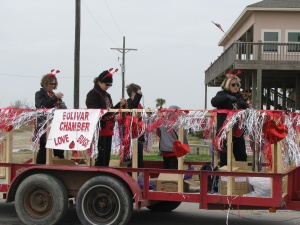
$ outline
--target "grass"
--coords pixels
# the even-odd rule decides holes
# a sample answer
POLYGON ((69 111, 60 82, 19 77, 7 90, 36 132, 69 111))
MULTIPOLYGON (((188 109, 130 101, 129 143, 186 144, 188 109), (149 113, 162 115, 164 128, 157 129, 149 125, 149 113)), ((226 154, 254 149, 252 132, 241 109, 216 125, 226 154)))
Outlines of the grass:
MULTIPOLYGON (((192 162, 197 161, 209 161, 211 160, 211 156, 210 155, 202 154, 196 155, 198 154, 188 154, 184 157, 184 161, 192 162)), ((144 154, 143 158, 146 162, 146 160, 155 161, 161 161, 164 159, 160 156, 157 155, 159 154, 146 154, 148 153, 144 154)), ((111 159, 116 160, 120 159, 119 158, 119 156, 113 155, 112 154, 111 159)), ((248 156, 247 159, 248 162, 252 162, 252 156, 248 156)))
MULTIPOLYGON (((193 136, 189 134, 188 136, 188 140, 191 145, 191 152, 184 157, 184 161, 209 161, 211 160, 211 156, 212 155, 208 154, 207 146, 199 137, 195 136, 193 136), (196 149, 198 148, 198 155, 196 149)), ((27 126, 25 129, 15 130, 14 141, 14 147, 17 148, 22 148, 23 145, 24 147, 24 143, 28 143, 25 145, 31 145, 32 144, 28 142, 28 140, 31 134, 30 126, 27 126), (24 138, 20 139, 22 138, 17 138, 18 134, 24 138), (24 132, 24 130, 28 132, 27 133, 22 135, 22 132, 24 132), (20 144, 17 143, 19 142, 20 144)), ((162 157, 158 155, 158 151, 159 152, 157 143, 156 143, 149 152, 144 152, 143 156, 144 160, 158 161, 162 161, 163 159, 162 157)), ((32 158, 32 151, 22 151, 15 153, 14 151, 13 156, 13 162, 16 163, 22 163, 26 161, 31 158, 32 158)), ((111 158, 113 160, 119 160, 119 156, 115 155, 112 155, 111 158)), ((252 157, 248 155, 248 162, 252 162, 252 157)))
MULTIPOLYGON (((26 161, 27 160, 31 159, 33 155, 32 151, 22 151, 14 153, 13 154, 13 162, 16 163, 22 163, 26 161)), ((211 156, 210 155, 206 155, 200 154, 199 155, 195 154, 188 154, 184 157, 184 161, 194 162, 195 161, 209 161, 211 160, 211 156)), ((150 153, 152 154, 146 153, 145 153, 143 157, 143 158, 146 162, 147 160, 152 161, 163 161, 163 158, 156 153, 157 154, 150 153)), ((115 155, 111 155, 111 160, 118 160, 120 159, 119 156, 115 155)))
MULTIPOLYGON (((209 155, 203 155, 191 154, 187 154, 184 158, 185 161, 207 161, 211 160, 211 156, 209 155)), ((160 156, 157 154, 146 154, 148 153, 144 154, 143 158, 146 162, 147 160, 154 161, 161 161, 163 160, 162 156, 160 156)), ((113 155, 111 157, 112 160, 118 160, 119 158, 119 156, 113 155)))
MULTIPOLYGON (((33 157, 32 151, 19 151, 21 152, 13 153, 13 162, 16 163, 22 163, 29 159, 33 157)), ((211 161, 211 156, 206 154, 194 154, 188 153, 190 154, 185 155, 184 160, 185 161, 189 162, 202 161, 211 161)), ((163 161, 163 160, 162 156, 159 156, 157 151, 153 153, 144 153, 143 158, 146 162, 146 160, 153 161, 163 161)), ((112 155, 111 158, 113 160, 118 160, 120 159, 118 155, 112 155)), ((252 162, 252 156, 248 156, 247 160, 248 162, 252 162)))
MULTIPOLYGON (((187 154, 184 158, 185 161, 204 161, 211 160, 211 156, 207 155, 201 155, 191 154, 187 154)), ((164 159, 160 156, 156 155, 144 155, 143 159, 146 160, 161 161, 164 159)))

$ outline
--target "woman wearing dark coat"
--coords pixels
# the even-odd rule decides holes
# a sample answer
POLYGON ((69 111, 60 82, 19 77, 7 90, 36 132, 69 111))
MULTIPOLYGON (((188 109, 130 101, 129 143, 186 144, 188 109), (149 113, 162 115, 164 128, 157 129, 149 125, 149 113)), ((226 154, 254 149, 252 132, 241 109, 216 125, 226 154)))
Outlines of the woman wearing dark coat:
MULTIPOLYGON (((112 86, 113 81, 112 74, 107 70, 102 72, 99 76, 94 79, 94 87, 88 93, 86 99, 86 104, 87 108, 94 109, 107 109, 114 108, 111 95, 106 91, 112 86)), ((100 130, 98 142, 98 155, 95 161, 95 166, 109 166, 111 151, 112 139, 115 121, 117 116, 112 113, 107 113, 103 115, 100 121, 101 130, 100 130)))
MULTIPOLYGON (((40 83, 41 87, 40 90, 35 93, 35 108, 61 108, 65 109, 66 107, 65 103, 62 100, 64 94, 60 92, 54 93, 54 90, 58 87, 58 82, 55 74, 53 74, 54 70, 52 70, 50 74, 47 74, 43 76, 40 83)), ((46 164, 46 132, 40 137, 39 144, 39 150, 37 154, 36 163, 39 164, 46 164)), ((37 133, 39 129, 43 126, 45 120, 47 119, 43 112, 42 114, 37 115, 37 119, 35 133, 37 133)), ((60 158, 64 158, 64 150, 54 149, 53 152, 54 156, 60 158)), ((59 73, 58 69, 55 73, 59 73)))
MULTIPOLYGON (((211 99, 212 106, 218 109, 230 109, 228 110, 237 109, 244 109, 248 108, 248 104, 244 100, 242 95, 239 89, 241 85, 240 80, 235 74, 227 74, 225 79, 221 85, 222 91, 217 92, 216 96, 211 99)), ((245 142, 243 132, 236 135, 234 135, 238 133, 233 131, 233 153, 236 161, 247 161, 247 158, 245 142)), ((226 153, 227 146, 227 142, 225 139, 223 147, 225 148, 220 151, 220 167, 227 165, 227 151, 226 153)), ((217 113, 217 133, 223 125, 223 124, 226 119, 227 115, 226 113, 217 113)))

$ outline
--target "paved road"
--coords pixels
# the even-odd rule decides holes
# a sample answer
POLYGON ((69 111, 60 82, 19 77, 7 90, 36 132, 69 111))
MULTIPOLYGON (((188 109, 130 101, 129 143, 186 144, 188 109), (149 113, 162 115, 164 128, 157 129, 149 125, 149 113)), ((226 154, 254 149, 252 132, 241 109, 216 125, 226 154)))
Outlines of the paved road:
MULTIPOLYGON (((232 210, 228 212, 219 210, 214 211, 210 210, 199 210, 197 204, 184 203, 178 208, 170 213, 153 213, 147 209, 143 209, 139 211, 134 210, 133 216, 129 224, 130 225, 163 225, 167 224, 178 225, 205 225, 209 224, 226 225, 265 225, 269 224, 288 225, 300 225, 300 213, 295 211, 278 211, 275 213, 269 213, 268 211, 258 210, 251 210, 240 211, 232 210)), ((14 204, 12 203, 6 203, 2 200, 0 200, 0 225, 24 225, 19 219, 15 211, 14 204)), ((65 218, 61 223, 61 225, 80 225, 76 212, 74 208, 70 208, 65 218)))

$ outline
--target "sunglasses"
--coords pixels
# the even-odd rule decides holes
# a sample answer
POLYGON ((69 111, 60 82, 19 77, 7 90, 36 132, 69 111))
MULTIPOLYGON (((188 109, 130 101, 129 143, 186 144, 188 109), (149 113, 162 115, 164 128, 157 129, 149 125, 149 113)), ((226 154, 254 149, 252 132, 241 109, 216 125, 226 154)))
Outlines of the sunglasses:
POLYGON ((55 83, 51 83, 49 84, 55 86, 57 84, 55 83))
POLYGON ((105 83, 106 86, 111 87, 113 85, 110 83, 105 83))
POLYGON ((237 83, 232 83, 231 86, 233 87, 237 86, 237 87, 241 86, 237 83))

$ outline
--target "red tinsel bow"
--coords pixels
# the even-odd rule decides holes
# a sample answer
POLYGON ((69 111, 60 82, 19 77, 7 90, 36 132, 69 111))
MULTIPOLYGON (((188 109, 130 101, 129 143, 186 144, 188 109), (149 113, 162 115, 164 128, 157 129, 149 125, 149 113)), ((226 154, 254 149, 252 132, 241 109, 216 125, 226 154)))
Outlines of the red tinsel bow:
POLYGON ((286 137, 288 133, 288 129, 286 125, 284 124, 276 124, 274 120, 268 120, 264 123, 263 128, 263 132, 265 137, 270 144, 272 144, 278 142, 286 137))
MULTIPOLYGON (((144 123, 141 121, 137 121, 139 120, 135 117, 133 117, 132 126, 131 125, 132 131, 132 138, 138 138, 141 134, 143 130, 144 123)), ((130 127, 131 118, 129 117, 127 117, 127 126, 129 125, 130 127)))
POLYGON ((176 140, 175 142, 174 140, 173 146, 174 152, 177 157, 181 157, 185 155, 190 152, 190 149, 188 144, 180 144, 182 143, 178 140, 176 140))

